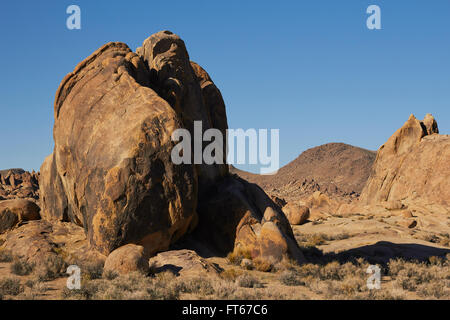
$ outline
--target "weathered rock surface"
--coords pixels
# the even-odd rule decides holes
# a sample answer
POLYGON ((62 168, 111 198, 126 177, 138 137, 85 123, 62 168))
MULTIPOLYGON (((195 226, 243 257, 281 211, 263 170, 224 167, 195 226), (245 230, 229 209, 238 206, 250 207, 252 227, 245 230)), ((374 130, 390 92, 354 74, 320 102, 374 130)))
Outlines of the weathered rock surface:
POLYGON ((310 215, 310 211, 308 207, 301 205, 297 203, 288 203, 287 205, 283 207, 283 211, 288 219, 290 224, 293 225, 300 225, 306 222, 310 215))
POLYGON ((5 243, 1 246, 9 250, 17 257, 37 266, 45 262, 48 258, 58 256, 58 255, 68 263, 74 263, 79 265, 90 262, 105 261, 105 257, 94 250, 90 250, 83 228, 71 223, 52 223, 42 220, 37 221, 31 221, 3 235, 5 243))
POLYGON ((35 220, 40 220, 40 213, 39 215, 40 208, 33 202, 28 200, 22 199, 15 199, 13 200, 8 200, 0 201, 0 234, 13 228, 22 223, 26 221, 35 220))
POLYGON ((132 244, 127 244, 113 251, 107 258, 105 262, 104 268, 104 272, 109 272, 107 271, 115 272, 118 274, 127 274, 131 272, 140 272, 144 274, 147 274, 149 270, 149 265, 148 261, 145 257, 144 252, 144 247, 132 244))
POLYGON ((11 169, 7 170, 0 170, 0 200, 13 199, 32 199, 37 200, 39 197, 39 173, 25 171, 22 169, 11 169))
MULTIPOLYGON (((189 164, 175 165, 171 160, 171 153, 175 144, 170 138, 175 129, 186 129, 195 137, 194 121, 202 121, 202 131, 212 128, 224 134, 227 127, 225 107, 221 94, 204 69, 190 61, 184 42, 170 31, 162 31, 147 38, 135 54, 125 44, 117 42, 106 44, 81 63, 62 81, 55 98, 54 152, 46 159, 41 168, 42 217, 51 221, 70 221, 85 228, 90 245, 105 255, 126 244, 131 243, 143 246, 145 257, 164 250, 195 228, 198 221, 201 225, 197 234, 201 236, 200 240, 209 243, 225 254, 237 246, 248 246, 256 256, 290 256, 300 261, 303 257, 295 241, 289 224, 283 213, 262 190, 242 180, 230 176, 227 164, 189 164)), ((225 155, 224 147, 218 150, 220 157, 225 155)))
POLYGON ((220 273, 221 269, 214 264, 199 256, 195 251, 184 249, 182 250, 172 250, 160 253, 150 259, 149 264, 154 272, 158 273, 168 271, 181 276, 204 276, 206 273, 216 275, 220 273))
MULTIPOLYGON (((189 130, 194 138, 194 121, 202 121, 202 131, 212 128, 219 129, 225 137, 225 131, 228 127, 225 106, 220 92, 214 84, 208 74, 198 64, 191 62, 184 42, 176 35, 169 31, 161 31, 151 36, 144 41, 142 46, 135 51, 140 55, 150 70, 151 80, 155 85, 155 91, 169 103, 179 116, 183 123, 185 128, 189 130)), ((197 164, 200 188, 206 187, 225 175, 228 171, 228 165, 224 164, 197 164)), ((225 159, 225 145, 222 158, 225 159)))
POLYGON ((400 129, 396 131, 378 151, 371 175, 361 195, 361 204, 373 204, 384 203, 386 208, 393 210, 404 208, 412 204, 421 206, 438 205, 448 208, 450 204, 450 135, 439 135, 436 122, 432 116, 428 114, 423 121, 419 121, 412 115, 400 129))
POLYGON ((196 215, 195 208, 197 200, 196 172, 191 165, 174 165, 170 159, 170 152, 174 144, 170 138, 173 131, 181 126, 179 119, 170 105, 150 88, 150 73, 139 56, 132 52, 125 44, 116 42, 104 45, 76 67, 74 71, 65 77, 58 90, 55 101, 54 152, 44 163, 41 169, 42 181, 41 185, 43 217, 50 220, 71 221, 83 226, 87 232, 89 241, 96 249, 106 254, 126 243, 132 242, 142 244, 150 253, 165 249, 189 229, 196 215))
POLYGON ((278 261, 287 256, 301 262, 305 260, 295 240, 288 220, 279 207, 255 184, 251 184, 240 178, 230 176, 209 190, 200 201, 198 209, 199 215, 199 224, 195 232, 196 239, 208 239, 209 244, 223 253, 229 252, 238 249, 250 252, 253 258, 262 258, 278 261))

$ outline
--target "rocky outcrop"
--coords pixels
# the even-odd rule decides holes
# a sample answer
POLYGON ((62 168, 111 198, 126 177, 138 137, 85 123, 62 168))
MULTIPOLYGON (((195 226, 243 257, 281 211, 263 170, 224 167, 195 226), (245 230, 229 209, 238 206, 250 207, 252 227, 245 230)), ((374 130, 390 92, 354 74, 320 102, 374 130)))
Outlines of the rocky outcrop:
POLYGON ((384 204, 389 210, 402 209, 411 204, 426 206, 430 204, 439 205, 448 208, 450 196, 450 135, 439 135, 437 124, 434 118, 429 113, 423 121, 419 121, 412 114, 405 124, 390 137, 386 143, 379 148, 372 172, 361 196, 361 204, 384 204))
POLYGON ((12 200, 8 200, 0 201, 0 234, 5 232, 27 221, 36 220, 40 220, 40 213, 39 215, 40 208, 33 202, 28 200, 22 199, 16 199, 12 200))
POLYGON ((208 239, 208 244, 220 252, 225 253, 236 250, 249 252, 254 259, 260 258, 278 261, 287 256, 300 262, 304 262, 305 260, 295 240, 288 220, 281 210, 264 192, 261 188, 231 175, 204 194, 199 203, 199 224, 194 234, 197 239, 208 239))
POLYGON ((195 251, 184 249, 182 250, 172 250, 160 253, 150 259, 149 264, 153 272, 157 273, 164 272, 170 272, 178 276, 203 276, 206 274, 216 275, 220 273, 222 269, 214 264, 199 256, 195 251))
POLYGON ((81 267, 84 265, 94 264, 99 262, 104 263, 105 257, 94 250, 90 250, 83 228, 79 227, 72 223, 52 223, 42 220, 31 221, 3 235, 5 243, 1 246, 11 251, 15 257, 37 266, 46 262, 47 260, 58 257, 71 264, 76 264, 81 267))
POLYGON ((169 245, 191 227, 196 215, 195 208, 197 199, 196 174, 192 167, 187 165, 174 165, 170 159, 170 152, 174 144, 171 140, 171 133, 182 125, 170 105, 150 88, 150 73, 140 58, 123 43, 110 43, 103 46, 75 68, 62 82, 56 95, 54 136, 55 148, 53 155, 47 158, 41 169, 42 179, 42 201, 43 217, 50 220, 73 221, 86 229, 90 243, 101 252, 106 254, 126 243, 139 243, 152 252, 168 249, 169 245))
MULTIPOLYGON (((70 221, 84 228, 91 246, 106 255, 126 244, 142 245, 145 257, 166 250, 200 223, 198 234, 202 235, 201 241, 217 245, 216 249, 229 251, 240 245, 251 247, 255 255, 267 256, 272 254, 279 258, 288 254, 300 260, 302 256, 294 239, 289 223, 280 209, 257 187, 230 176, 226 163, 207 164, 201 163, 176 165, 170 159, 175 143, 170 138, 176 129, 186 129, 195 137, 194 121, 202 121, 202 131, 212 128, 224 133, 227 128, 225 106, 220 92, 204 69, 190 61, 184 42, 168 30, 150 36, 134 54, 125 44, 116 42, 104 45, 76 67, 74 71, 65 77, 56 94, 54 110, 54 151, 41 166, 41 188, 42 218, 51 221, 70 221), (219 235, 224 235, 225 239, 218 239, 219 235)), ((225 158, 225 145, 217 151, 225 158)), ((195 144, 192 138, 192 151, 195 144)))
POLYGON ((139 272, 145 274, 147 274, 149 270, 149 264, 147 260, 144 255, 144 247, 132 244, 128 244, 113 251, 107 258, 104 265, 104 272, 114 272, 118 274, 127 274, 133 272, 139 272))
POLYGON ((0 170, 0 200, 13 199, 28 199, 37 200, 39 197, 39 173, 25 171, 22 169, 11 169, 7 170, 0 170))

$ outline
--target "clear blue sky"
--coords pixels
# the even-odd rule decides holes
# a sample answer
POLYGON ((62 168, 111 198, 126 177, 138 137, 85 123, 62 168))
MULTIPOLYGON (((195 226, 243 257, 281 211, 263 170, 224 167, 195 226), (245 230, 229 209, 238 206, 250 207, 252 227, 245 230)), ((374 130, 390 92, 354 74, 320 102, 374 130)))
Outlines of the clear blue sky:
POLYGON ((180 35, 186 43, 192 60, 198 62, 208 71, 223 94, 227 107, 229 126, 233 128, 280 128, 281 165, 286 164, 307 148, 330 142, 342 142, 375 150, 413 113, 421 118, 428 112, 436 116, 442 134, 450 132, 450 0, 382 1, 378 0, 238 1, 107 1, 103 0, 87 1, 2 1, 0 8, 0 37, 2 44, 0 52, 0 133, 0 168, 19 167, 38 170, 45 157, 52 152, 53 100, 60 81, 82 60, 103 44, 110 41, 123 41, 135 50, 146 37, 160 30, 168 29, 180 35), (71 4, 80 5, 82 12, 82 30, 72 32, 66 28, 66 8, 71 4), (382 30, 369 31, 366 26, 366 8, 371 4, 380 5, 382 15, 382 30))

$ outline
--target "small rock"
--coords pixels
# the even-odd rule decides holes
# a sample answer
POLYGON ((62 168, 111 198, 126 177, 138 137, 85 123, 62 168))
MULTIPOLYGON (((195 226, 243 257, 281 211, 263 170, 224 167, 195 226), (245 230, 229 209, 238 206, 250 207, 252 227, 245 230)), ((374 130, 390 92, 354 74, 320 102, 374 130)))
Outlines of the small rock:
POLYGON ((149 264, 156 273, 167 271, 171 272, 176 275, 198 275, 202 276, 206 274, 219 274, 222 270, 216 265, 199 256, 194 250, 181 249, 183 250, 173 250, 162 252, 151 258, 150 257, 149 264))
POLYGON ((144 256, 144 247, 139 245, 131 244, 127 244, 113 251, 107 258, 105 262, 104 268, 104 272, 110 271, 115 272, 119 274, 126 274, 137 271, 146 274, 149 270, 149 265, 147 261, 144 256))
POLYGON ((290 224, 293 225, 300 225, 305 223, 310 216, 310 211, 308 207, 304 206, 294 203, 288 203, 283 209, 283 211, 288 219, 290 224))

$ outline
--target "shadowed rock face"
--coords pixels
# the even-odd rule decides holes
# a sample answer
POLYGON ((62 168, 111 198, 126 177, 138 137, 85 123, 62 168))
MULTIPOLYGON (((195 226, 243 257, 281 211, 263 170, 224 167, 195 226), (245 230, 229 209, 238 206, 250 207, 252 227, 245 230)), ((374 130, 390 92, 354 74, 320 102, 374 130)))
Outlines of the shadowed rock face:
POLYGON ((401 201, 425 205, 432 204, 438 204, 448 208, 450 196, 450 144, 450 137, 446 135, 439 135, 437 123, 429 113, 423 121, 419 121, 412 115, 400 129, 396 131, 378 151, 372 172, 361 196, 362 204, 374 204, 386 201, 401 201))
POLYGON ((250 184, 229 176, 227 164, 174 165, 170 158, 174 145, 170 137, 175 129, 184 128, 194 135, 194 121, 202 121, 202 131, 212 128, 225 132, 228 127, 224 103, 220 92, 206 72, 198 65, 190 61, 184 42, 177 36, 168 31, 161 31, 145 40, 135 54, 123 43, 107 43, 78 65, 75 70, 64 78, 57 92, 55 102, 54 151, 41 166, 42 217, 47 220, 70 221, 84 227, 91 246, 106 254, 121 246, 131 243, 142 245, 146 256, 168 249, 170 245, 195 228, 199 219, 201 240, 215 245, 217 249, 230 251, 237 246, 244 245, 253 248, 256 256, 273 256, 277 261, 288 254, 300 261, 303 257, 295 242, 290 226, 281 210, 275 211, 270 207, 276 207, 261 189, 255 190, 250 184), (213 241, 220 233, 226 236, 220 241, 213 241), (221 190, 228 190, 225 197, 220 194, 221 190))

